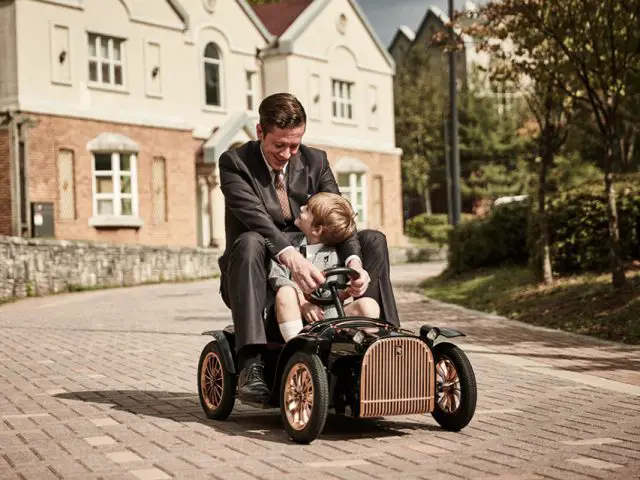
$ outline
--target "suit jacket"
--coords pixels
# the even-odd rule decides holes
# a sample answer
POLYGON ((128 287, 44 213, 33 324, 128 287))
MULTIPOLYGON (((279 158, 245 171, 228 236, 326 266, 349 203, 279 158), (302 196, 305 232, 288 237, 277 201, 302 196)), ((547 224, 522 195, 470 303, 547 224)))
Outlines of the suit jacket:
MULTIPOLYGON (((228 150, 221 155, 219 162, 221 189, 225 198, 225 214, 226 248, 220 260, 221 273, 225 272, 228 253, 238 236, 246 232, 257 232, 265 238, 266 246, 272 257, 291 244, 289 235, 284 231, 300 233, 295 226, 285 222, 272 180, 270 172, 263 158, 258 141, 250 141, 235 149, 228 150)), ((326 153, 321 150, 301 145, 299 152, 289 160, 286 176, 287 188, 292 214, 294 218, 300 215, 300 207, 306 204, 309 197, 316 193, 323 192, 339 193, 339 188, 329 165, 326 153)), ((342 262, 351 255, 361 256, 361 249, 356 233, 336 248, 342 262)))
MULTIPOLYGON (((268 281, 275 293, 283 286, 290 286, 294 288, 299 292, 302 293, 297 284, 291 280, 291 275, 289 270, 284 266, 273 260, 272 259, 268 277, 268 281)), ((320 271, 339 266, 340 261, 335 247, 326 245, 321 247, 311 260, 311 261, 320 271)), ((306 238, 301 232, 292 239, 293 246, 298 249, 302 245, 306 245, 306 238)), ((324 306, 325 319, 337 317, 337 310, 334 305, 324 306)), ((348 278, 343 278, 342 281, 348 281, 348 278)), ((331 298, 328 291, 326 297, 331 298)), ((340 277, 347 277, 344 275, 339 275, 340 277)))

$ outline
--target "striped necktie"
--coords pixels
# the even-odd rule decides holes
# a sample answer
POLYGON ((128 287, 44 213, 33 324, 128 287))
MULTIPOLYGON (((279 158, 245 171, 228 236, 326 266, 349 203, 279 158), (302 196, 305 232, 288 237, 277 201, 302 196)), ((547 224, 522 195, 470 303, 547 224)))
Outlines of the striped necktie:
POLYGON ((288 197, 284 180, 284 175, 282 171, 274 171, 275 174, 274 185, 285 220, 290 220, 292 216, 288 197))

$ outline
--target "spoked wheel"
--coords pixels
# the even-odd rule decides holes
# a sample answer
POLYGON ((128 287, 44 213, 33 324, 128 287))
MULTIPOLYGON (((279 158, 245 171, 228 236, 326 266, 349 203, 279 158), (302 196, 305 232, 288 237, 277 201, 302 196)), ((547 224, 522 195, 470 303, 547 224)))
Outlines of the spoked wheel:
POLYGON ((236 375, 229 373, 224 357, 217 342, 212 340, 203 350, 200 357, 198 369, 198 389, 200 401, 204 411, 208 418, 219 420, 224 420, 229 416, 234 407, 236 392, 236 384, 237 380, 236 375))
POLYGON ((315 354, 296 353, 288 362, 283 373, 281 389, 281 414, 285 429, 290 437, 296 442, 306 444, 316 439, 323 430, 328 411, 329 398, 327 374, 320 358, 315 354))
POLYGON ((440 343, 433 348, 435 367, 435 407, 432 413, 433 417, 445 430, 458 431, 465 427, 471 420, 475 411, 477 399, 477 389, 475 375, 467 357, 458 347, 450 343, 440 343))

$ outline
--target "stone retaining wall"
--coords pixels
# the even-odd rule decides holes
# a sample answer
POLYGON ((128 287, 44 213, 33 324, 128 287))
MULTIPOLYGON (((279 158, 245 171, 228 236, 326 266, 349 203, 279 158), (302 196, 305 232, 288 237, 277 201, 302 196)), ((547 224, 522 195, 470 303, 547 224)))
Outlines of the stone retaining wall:
POLYGON ((210 278, 219 273, 217 260, 221 251, 210 249, 148 246, 144 245, 105 244, 56 240, 26 239, 14 237, 0 237, 0 301, 55 293, 107 287, 129 286, 155 282, 176 281, 210 278))
MULTIPOLYGON (((169 247, 123 244, 106 244, 57 240, 29 239, 0 236, 0 302, 24 297, 97 288, 129 286, 151 283, 202 279, 211 278, 219 274, 218 259, 221 252, 213 249, 169 247)), ((413 248, 391 247, 390 252, 390 262, 394 264, 410 262, 445 260, 445 250, 430 250, 413 248)))

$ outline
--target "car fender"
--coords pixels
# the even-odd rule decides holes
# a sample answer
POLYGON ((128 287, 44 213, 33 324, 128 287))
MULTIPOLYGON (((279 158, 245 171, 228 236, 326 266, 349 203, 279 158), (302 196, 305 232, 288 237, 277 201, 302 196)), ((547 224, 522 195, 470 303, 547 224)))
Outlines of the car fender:
POLYGON ((219 346, 221 350, 224 357, 226 367, 230 374, 237 374, 236 367, 231 348, 229 340, 227 337, 228 333, 224 331, 217 330, 215 331, 207 331, 202 333, 202 335, 207 335, 212 336, 219 346))
POLYGON ((427 338, 426 337, 428 332, 433 328, 437 328, 438 332, 438 336, 443 336, 448 338, 452 338, 460 336, 466 336, 465 334, 459 331, 452 329, 447 328, 435 327, 424 324, 420 329, 420 336, 427 338))
POLYGON ((327 341, 316 336, 303 334, 292 338, 283 348, 279 355, 275 379, 277 384, 279 384, 283 374, 284 369, 291 356, 298 352, 304 352, 310 354, 318 354, 326 366, 326 357, 323 346, 327 341))

